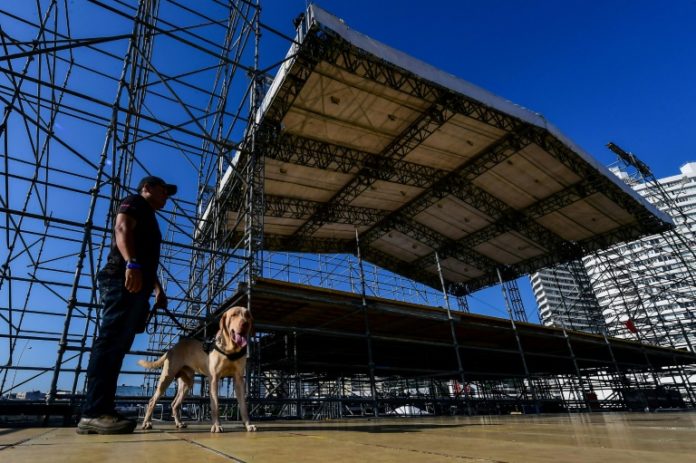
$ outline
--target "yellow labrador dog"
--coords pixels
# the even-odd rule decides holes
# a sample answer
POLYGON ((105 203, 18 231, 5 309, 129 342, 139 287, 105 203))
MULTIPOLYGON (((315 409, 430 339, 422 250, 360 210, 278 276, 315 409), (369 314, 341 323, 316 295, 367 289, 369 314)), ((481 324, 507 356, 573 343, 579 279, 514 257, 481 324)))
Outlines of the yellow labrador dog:
POLYGON ((204 352, 203 343, 194 339, 183 339, 167 352, 154 362, 138 361, 141 366, 151 369, 163 368, 155 393, 149 402, 141 429, 152 429, 151 419, 156 403, 174 379, 178 379, 178 390, 172 405, 172 412, 177 428, 185 428, 186 424, 181 421, 181 407, 185 394, 193 385, 195 372, 208 377, 210 385, 210 400, 212 423, 211 432, 224 432, 219 419, 218 400, 218 392, 219 380, 226 377, 234 377, 234 384, 244 426, 248 432, 256 431, 256 427, 250 423, 247 409, 244 379, 246 360, 246 349, 252 324, 252 316, 248 309, 237 306, 227 310, 221 317, 213 349, 208 353, 204 352))

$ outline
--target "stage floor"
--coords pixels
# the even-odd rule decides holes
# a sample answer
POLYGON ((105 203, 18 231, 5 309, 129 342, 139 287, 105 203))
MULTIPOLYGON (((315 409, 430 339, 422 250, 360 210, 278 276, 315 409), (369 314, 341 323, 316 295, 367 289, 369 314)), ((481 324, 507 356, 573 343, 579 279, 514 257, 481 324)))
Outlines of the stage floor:
POLYGON ((349 421, 295 422, 280 421, 260 422, 258 433, 245 433, 234 423, 228 423, 224 434, 210 435, 208 425, 196 424, 183 431, 176 431, 172 424, 155 425, 155 430, 123 436, 77 435, 72 428, 0 429, 0 462, 101 462, 292 462, 438 462, 443 461, 508 462, 667 462, 674 463, 694 461, 696 453, 696 412, 684 413, 612 413, 421 418, 357 419, 349 421))

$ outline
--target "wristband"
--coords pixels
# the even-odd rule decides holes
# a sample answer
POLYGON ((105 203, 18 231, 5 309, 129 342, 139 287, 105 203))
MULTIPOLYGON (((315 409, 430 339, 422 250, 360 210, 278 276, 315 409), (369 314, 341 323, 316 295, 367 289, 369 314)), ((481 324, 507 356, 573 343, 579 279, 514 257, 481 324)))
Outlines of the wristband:
POLYGON ((138 263, 133 261, 129 261, 128 263, 127 261, 126 268, 129 269, 141 269, 141 265, 138 263))

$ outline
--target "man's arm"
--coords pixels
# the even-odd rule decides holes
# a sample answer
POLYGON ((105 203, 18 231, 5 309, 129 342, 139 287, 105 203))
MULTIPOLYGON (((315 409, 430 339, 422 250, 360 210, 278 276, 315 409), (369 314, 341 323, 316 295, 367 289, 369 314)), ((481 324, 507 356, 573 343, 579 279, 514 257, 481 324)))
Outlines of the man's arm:
MULTIPOLYGON (((135 239, 134 232, 136 221, 133 217, 123 213, 119 213, 116 217, 115 226, 115 235, 116 245, 122 256, 127 262, 137 258, 135 254, 135 239)), ((140 269, 131 269, 125 268, 125 286, 128 291, 134 293, 139 291, 142 287, 142 273, 140 269)))

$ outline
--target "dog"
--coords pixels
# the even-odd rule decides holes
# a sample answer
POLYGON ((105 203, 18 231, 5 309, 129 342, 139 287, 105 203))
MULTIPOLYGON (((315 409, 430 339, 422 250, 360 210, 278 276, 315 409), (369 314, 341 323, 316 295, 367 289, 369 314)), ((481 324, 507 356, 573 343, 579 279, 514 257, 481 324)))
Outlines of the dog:
POLYGON ((210 401, 212 422, 211 433, 224 432, 219 419, 218 400, 218 388, 220 379, 233 376, 235 390, 241 413, 243 424, 247 432, 256 431, 256 427, 250 423, 247 406, 244 378, 246 363, 246 348, 253 321, 250 311, 244 307, 236 306, 225 311, 221 317, 213 349, 206 353, 202 342, 194 339, 184 338, 153 363, 139 359, 138 364, 149 369, 163 368, 156 390, 148 405, 142 426, 144 430, 152 429, 151 419, 156 403, 174 379, 178 381, 177 393, 172 403, 172 412, 178 430, 187 426, 181 419, 181 405, 188 390, 193 387, 195 373, 203 374, 209 379, 210 389, 210 401))

